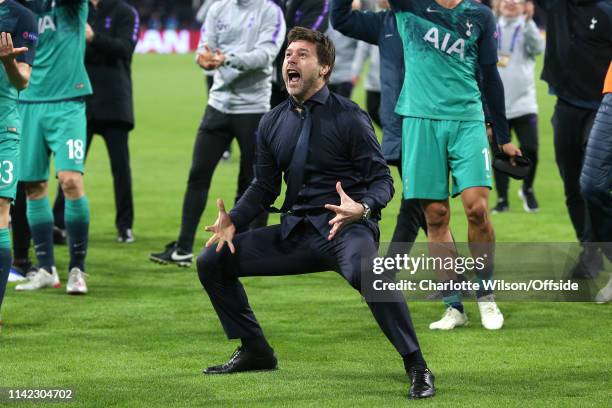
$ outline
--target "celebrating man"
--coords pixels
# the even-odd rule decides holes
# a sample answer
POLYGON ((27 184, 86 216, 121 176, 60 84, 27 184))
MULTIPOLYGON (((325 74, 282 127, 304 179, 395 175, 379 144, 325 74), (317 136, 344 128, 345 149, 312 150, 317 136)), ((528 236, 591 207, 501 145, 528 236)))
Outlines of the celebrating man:
MULTIPOLYGON (((206 228, 214 234, 199 257, 197 265, 200 279, 220 319, 228 338, 241 340, 242 344, 227 363, 205 369, 204 374, 222 374, 242 371, 276 369, 277 360, 256 319, 239 278, 245 276, 272 276, 310 273, 331 270, 339 272, 355 289, 360 290, 377 251, 378 223, 381 211, 392 198, 393 183, 368 116, 350 100, 329 92, 326 84, 332 71, 335 58, 335 49, 329 38, 318 32, 296 26, 289 34, 283 67, 283 76, 290 98, 264 116, 258 129, 256 174, 255 179, 230 213, 226 214, 222 200, 218 201, 219 215, 214 225, 206 228), (281 224, 237 234, 236 229, 246 225, 263 210, 269 209, 280 193, 282 173, 288 188, 280 212, 284 212, 281 224)), ((397 291, 390 302, 368 302, 369 306, 380 327, 402 357, 412 383, 409 392, 410 398, 426 398, 434 395, 434 379, 423 358, 403 295, 397 291)))

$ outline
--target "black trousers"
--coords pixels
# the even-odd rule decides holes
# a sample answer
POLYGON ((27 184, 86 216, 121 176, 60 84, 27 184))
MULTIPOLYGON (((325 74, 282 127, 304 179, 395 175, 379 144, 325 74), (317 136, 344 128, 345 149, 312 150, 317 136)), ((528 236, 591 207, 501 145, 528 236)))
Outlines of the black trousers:
MULTIPOLYGON (((195 236, 200 219, 205 208, 214 171, 223 154, 228 148, 234 136, 237 140, 240 148, 240 166, 238 178, 238 186, 235 200, 237 201, 249 185, 254 175, 254 161, 256 146, 256 131, 262 114, 224 114, 208 105, 198 130, 193 151, 192 162, 183 203, 181 228, 178 240, 178 246, 185 251, 192 252, 195 236)), ((267 213, 263 212, 259 218, 251 224, 252 228, 263 226, 267 223, 267 213)))
POLYGON ((341 82, 343 83, 332 84, 328 84, 328 87, 330 91, 331 91, 347 98, 350 98, 353 88, 353 84, 350 82, 341 82))
POLYGON ((371 91, 366 91, 366 108, 368 113, 372 120, 378 127, 382 128, 379 111, 380 111, 381 96, 381 92, 371 91))
MULTIPOLYGON (((419 199, 404 199, 402 195, 399 212, 397 216, 396 224, 388 251, 386 256, 393 256, 397 254, 405 254, 410 252, 410 249, 417 237, 421 228, 427 235, 427 224, 424 212, 419 199), (406 247, 407 243, 411 247, 406 247)), ((400 162, 391 161, 387 164, 397 167, 401 179, 402 177, 402 167, 400 162)))
MULTIPOLYGON (((200 280, 207 293, 229 339, 261 337, 263 332, 250 306, 244 288, 238 278, 246 276, 274 276, 303 274, 333 270, 341 274, 354 289, 361 290, 361 278, 372 274, 371 261, 377 254, 377 244, 372 230, 364 224, 350 224, 330 242, 308 222, 304 221, 297 226, 286 239, 282 239, 280 225, 266 227, 236 235, 234 242, 237 253, 233 256, 226 247, 218 254, 214 246, 204 249, 196 261, 200 280)), ((367 303, 374 317, 384 333, 402 357, 418 350, 419 346, 407 305, 401 292, 395 291, 393 301, 367 303)))
POLYGON ((27 209, 25 188, 24 183, 18 181, 17 188, 16 197, 10 210, 13 245, 14 261, 20 261, 29 259, 29 252, 31 237, 29 226, 27 219, 26 210, 27 209))
MULTIPOLYGON (((539 144, 538 131, 538 118, 536 114, 530 114, 508 120, 510 131, 514 130, 519 141, 521 150, 524 156, 532 162, 533 166, 529 175, 523 181, 523 189, 528 190, 533 187, 538 161, 538 148, 539 144)), ((494 170, 494 175, 498 198, 507 198, 509 185, 509 176, 503 173, 494 170)))
MULTIPOLYGON (((117 230, 121 231, 133 228, 134 218, 134 212, 131 169, 128 142, 128 137, 129 133, 124 124, 108 121, 88 121, 86 151, 86 156, 88 153, 95 134, 100 135, 104 140, 108 151, 113 179, 116 212, 115 223, 117 230)), ((62 190, 58 188, 58 193, 53 207, 54 219, 55 225, 65 230, 64 213, 65 198, 62 190)))
POLYGON ((558 98, 552 119, 556 160, 563 183, 567 206, 570 218, 578 240, 582 242, 593 242, 592 230, 590 218, 586 209, 586 203, 581 193, 579 180, 583 164, 584 156, 588 139, 596 114, 596 110, 583 109, 569 104, 558 98))

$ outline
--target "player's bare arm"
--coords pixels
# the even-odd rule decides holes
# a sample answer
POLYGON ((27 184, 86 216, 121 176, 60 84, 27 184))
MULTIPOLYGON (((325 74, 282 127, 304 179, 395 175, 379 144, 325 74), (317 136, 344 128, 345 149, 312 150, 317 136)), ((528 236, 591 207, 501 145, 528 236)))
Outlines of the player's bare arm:
POLYGON ((32 69, 30 65, 26 63, 18 62, 16 58, 21 55, 25 54, 29 48, 25 47, 14 48, 11 35, 10 33, 1 32, 0 35, 0 60, 2 63, 7 74, 9 80, 17 90, 24 90, 28 85, 32 69))

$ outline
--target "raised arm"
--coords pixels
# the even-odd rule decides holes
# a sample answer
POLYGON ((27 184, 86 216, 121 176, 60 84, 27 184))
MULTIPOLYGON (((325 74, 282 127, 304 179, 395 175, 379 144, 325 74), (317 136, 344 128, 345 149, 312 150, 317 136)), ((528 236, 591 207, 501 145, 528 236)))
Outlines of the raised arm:
POLYGON ((329 18, 330 4, 331 0, 307 0, 302 3, 300 20, 297 25, 317 31, 326 32, 329 25, 329 18))
POLYGON ((379 34, 383 27, 383 23, 385 12, 376 12, 352 10, 352 0, 332 0, 332 8, 330 21, 334 29, 347 36, 373 44, 377 44, 379 34))
POLYGON ((30 50, 26 47, 14 47, 11 34, 3 32, 0 35, 0 59, 1 61, 9 81, 16 89, 20 91, 26 88, 29 82, 31 71, 31 65, 24 62, 17 61, 30 50))
POLYGON ((15 38, 12 38, 10 33, 0 33, 0 59, 9 80, 14 87, 20 91, 27 87, 30 79, 34 59, 37 40, 37 25, 33 15, 30 11, 24 11, 17 22, 15 29, 15 38))
POLYGON ((524 48, 527 55, 534 57, 543 53, 545 48, 545 40, 534 21, 530 18, 525 22, 524 37, 524 48))

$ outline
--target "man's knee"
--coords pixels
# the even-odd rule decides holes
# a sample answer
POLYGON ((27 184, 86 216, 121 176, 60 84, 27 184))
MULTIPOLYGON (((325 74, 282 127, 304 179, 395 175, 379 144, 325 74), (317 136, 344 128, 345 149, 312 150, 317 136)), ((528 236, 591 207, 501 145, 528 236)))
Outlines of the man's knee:
POLYGON ((481 228, 485 227, 489 221, 487 204, 485 200, 477 200, 466 204, 465 209, 466 214, 469 224, 481 228))
POLYGON ((200 253, 196 260, 196 265, 199 279, 203 287, 207 288, 209 284, 220 279, 221 259, 221 254, 216 252, 216 246, 211 246, 213 247, 206 248, 200 253))
POLYGON ((83 177, 81 173, 72 171, 63 171, 58 174, 58 178, 62 189, 67 198, 72 199, 76 199, 81 197, 84 193, 83 177))
POLYGON ((36 200, 44 198, 47 194, 48 187, 48 183, 45 181, 41 181, 39 182, 26 182, 24 185, 27 198, 32 200, 36 200))
POLYGON ((448 206, 444 203, 429 203, 426 208, 425 214, 428 230, 433 232, 443 230, 448 228, 450 217, 450 210, 448 206))

